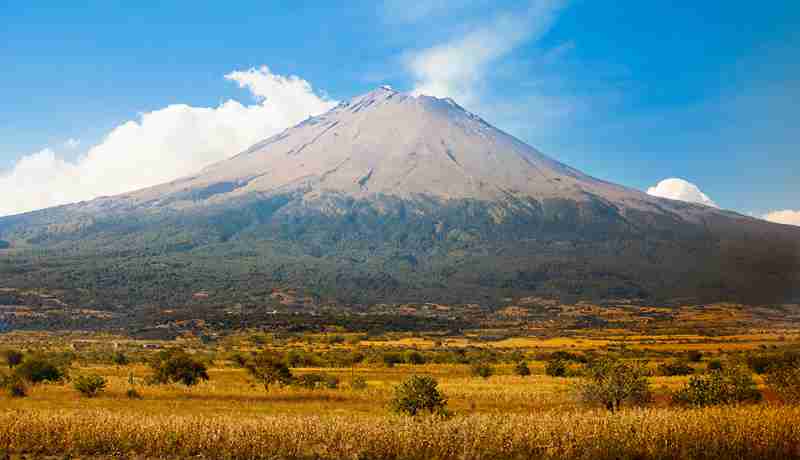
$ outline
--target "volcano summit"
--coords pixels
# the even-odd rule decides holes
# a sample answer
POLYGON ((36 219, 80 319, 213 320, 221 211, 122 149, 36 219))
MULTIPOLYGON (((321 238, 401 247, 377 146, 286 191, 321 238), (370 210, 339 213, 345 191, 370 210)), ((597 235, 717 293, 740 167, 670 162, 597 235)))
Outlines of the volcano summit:
POLYGON ((271 287, 287 286, 305 291, 318 298, 347 303, 426 301, 492 304, 502 298, 535 295, 596 299, 630 297, 653 299, 697 298, 735 300, 769 288, 770 299, 790 297, 797 278, 796 251, 800 230, 697 204, 662 199, 592 177, 552 159, 463 109, 454 100, 404 94, 383 86, 307 120, 193 176, 135 192, 0 219, 0 240, 8 241, 7 262, 0 266, 2 282, 10 287, 39 286, 74 292, 77 300, 98 305, 130 306, 187 304, 195 291, 211 291, 218 301, 259 303, 271 287))

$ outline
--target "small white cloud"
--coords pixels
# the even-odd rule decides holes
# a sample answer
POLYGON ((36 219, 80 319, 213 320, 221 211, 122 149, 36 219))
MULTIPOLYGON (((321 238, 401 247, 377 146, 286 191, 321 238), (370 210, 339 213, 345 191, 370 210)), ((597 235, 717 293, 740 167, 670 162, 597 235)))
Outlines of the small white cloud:
POLYGON ((800 226, 800 210, 780 210, 776 211, 770 212, 764 215, 763 219, 773 222, 778 223, 790 225, 800 226))
POLYGON ((486 23, 472 30, 465 35, 429 48, 407 53, 405 57, 405 66, 415 80, 414 93, 443 97, 451 97, 467 107, 476 105, 492 63, 507 54, 524 42, 537 39, 549 30, 563 2, 552 0, 532 1, 526 11, 501 13, 486 23))
POLYGON ((64 146, 68 149, 73 149, 77 148, 80 144, 80 139, 70 138, 64 142, 64 146))
POLYGON ((335 106, 336 102, 316 93, 308 82, 296 76, 286 77, 274 74, 267 67, 229 73, 225 78, 247 88, 258 101, 253 105, 244 105, 231 99, 216 107, 195 107, 177 104, 140 115, 139 119, 126 122, 112 130, 99 145, 90 148, 85 154, 74 161, 68 161, 49 148, 21 158, 9 172, 0 176, 0 215, 7 215, 109 195, 119 194, 167 182, 198 171, 204 167, 237 154, 251 145, 303 120, 309 116, 322 113, 335 106))
POLYGON ((698 188, 695 184, 679 178, 670 178, 661 181, 656 186, 648 188, 647 193, 653 196, 701 204, 714 207, 720 207, 698 188))

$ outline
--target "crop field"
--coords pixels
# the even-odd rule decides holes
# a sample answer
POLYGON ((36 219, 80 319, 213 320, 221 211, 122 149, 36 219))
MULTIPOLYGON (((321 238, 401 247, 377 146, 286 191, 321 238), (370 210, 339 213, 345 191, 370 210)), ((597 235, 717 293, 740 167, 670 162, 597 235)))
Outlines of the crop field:
POLYGON ((24 398, 0 394, 0 458, 137 458, 442 459, 553 458, 607 459, 628 458, 800 458, 800 407, 781 401, 768 386, 763 375, 751 372, 762 401, 700 406, 674 404, 672 396, 695 376, 707 375, 709 362, 744 363, 752 355, 776 356, 800 346, 798 330, 778 331, 743 330, 732 336, 705 336, 701 334, 644 335, 629 331, 598 331, 547 338, 524 336, 486 340, 491 331, 469 332, 459 337, 410 333, 388 333, 374 337, 348 332, 285 335, 256 332, 221 336, 209 343, 190 336, 171 341, 148 341, 97 333, 10 333, 0 336, 0 350, 22 350, 26 356, 48 356, 65 370, 68 378, 28 386, 24 398), (581 400, 578 389, 588 380, 585 360, 609 357, 645 366, 652 397, 647 404, 627 405, 613 412, 581 400), (397 387, 413 375, 432 376, 446 401, 447 416, 407 416, 391 410, 397 387), (153 357, 162 351, 179 349, 206 366, 208 378, 191 385, 151 382, 153 357), (336 384, 309 386, 292 384, 265 386, 252 377, 242 360, 265 352, 286 359, 294 379, 321 374, 336 384), (74 381, 89 374, 102 377, 106 386, 93 398, 76 391, 74 381), (686 362, 690 375, 663 375, 662 363, 686 362), (548 375, 555 356, 564 356, 564 376, 548 375), (483 363, 492 370, 485 376, 476 375, 475 363, 483 363), (531 375, 517 375, 516 363, 526 362, 531 375), (702 351, 688 359, 690 350, 702 351), (126 362, 113 362, 121 354, 126 362))

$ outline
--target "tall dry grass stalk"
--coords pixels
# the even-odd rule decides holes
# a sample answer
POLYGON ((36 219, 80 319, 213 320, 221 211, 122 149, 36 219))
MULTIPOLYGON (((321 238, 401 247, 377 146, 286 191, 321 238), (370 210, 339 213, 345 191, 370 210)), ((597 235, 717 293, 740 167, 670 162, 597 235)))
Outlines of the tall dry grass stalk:
POLYGON ((153 458, 183 458, 188 457, 236 459, 380 459, 436 460, 453 459, 692 459, 779 459, 800 458, 800 407, 760 405, 697 410, 665 409, 630 410, 613 415, 603 412, 550 411, 527 415, 476 415, 458 416, 446 421, 370 415, 358 416, 315 416, 283 415, 262 417, 138 415, 96 410, 61 410, 29 409, 0 411, 0 450, 18 454, 94 456, 120 455, 153 458))

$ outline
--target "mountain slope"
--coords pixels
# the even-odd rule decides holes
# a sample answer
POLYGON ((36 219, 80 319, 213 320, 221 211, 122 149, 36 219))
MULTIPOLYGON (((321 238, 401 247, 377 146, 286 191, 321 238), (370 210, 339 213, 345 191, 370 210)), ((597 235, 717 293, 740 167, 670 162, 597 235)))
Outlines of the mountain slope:
POLYGON ((492 303, 504 297, 532 294, 587 297, 706 298, 745 298, 769 288, 769 299, 790 296, 796 279, 796 245, 800 240, 800 230, 705 206, 662 199, 591 177, 550 158, 461 108, 453 100, 410 96, 382 87, 289 129, 195 175, 136 192, 0 219, 0 239, 11 242, 5 265, 0 264, 1 283, 10 286, 43 284, 76 293, 76 301, 115 305, 167 305, 191 303, 193 291, 212 290, 220 301, 264 302, 264 287, 289 286, 307 289, 318 298, 345 302, 432 301, 492 303))

